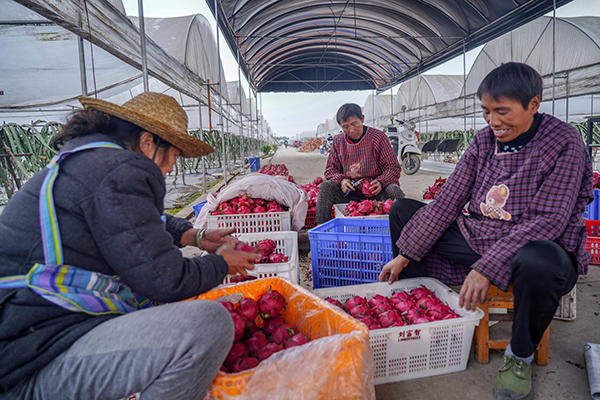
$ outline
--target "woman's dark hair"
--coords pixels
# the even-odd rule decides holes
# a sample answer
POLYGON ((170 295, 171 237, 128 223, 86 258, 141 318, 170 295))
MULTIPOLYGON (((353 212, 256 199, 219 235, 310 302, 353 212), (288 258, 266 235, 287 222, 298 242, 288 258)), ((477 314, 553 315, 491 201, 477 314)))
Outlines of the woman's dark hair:
POLYGON ((496 101, 502 97, 515 100, 521 103, 524 109, 527 109, 531 100, 538 94, 542 100, 543 82, 541 76, 535 69, 523 63, 510 62, 501 65, 490 72, 482 81, 477 91, 477 96, 481 100, 484 95, 488 95, 496 101))
MULTIPOLYGON (((52 146, 57 150, 68 141, 76 137, 97 133, 103 133, 110 137, 123 147, 135 151, 139 151, 139 142, 144 129, 134 124, 119 118, 91 110, 80 110, 73 113, 61 131, 52 141, 52 146)), ((153 133, 153 142, 163 149, 172 145, 153 133)))
POLYGON ((356 104, 352 103, 346 103, 341 106, 338 110, 336 116, 337 121, 340 126, 342 122, 347 120, 351 117, 354 116, 360 119, 362 118, 363 114, 360 106, 356 104))

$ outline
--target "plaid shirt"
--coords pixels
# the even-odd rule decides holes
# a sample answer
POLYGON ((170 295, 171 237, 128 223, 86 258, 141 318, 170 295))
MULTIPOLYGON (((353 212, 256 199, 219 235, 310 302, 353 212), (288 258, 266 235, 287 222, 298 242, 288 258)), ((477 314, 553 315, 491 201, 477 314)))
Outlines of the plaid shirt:
POLYGON ((434 201, 417 212, 403 230, 396 245, 410 258, 420 260, 428 254, 428 274, 449 284, 461 284, 471 269, 452 263, 435 253, 430 253, 433 246, 448 227, 456 220, 470 247, 482 257, 471 266, 505 292, 511 279, 510 262, 518 250, 530 240, 551 240, 576 256, 579 274, 586 274, 591 255, 584 248, 587 232, 582 216, 585 207, 593 198, 592 184, 593 174, 589 156, 579 134, 574 128, 552 116, 543 113, 539 130, 529 143, 516 153, 499 153, 499 145, 489 126, 479 131, 434 201), (468 203, 469 216, 462 215, 462 208, 468 203))
POLYGON ((401 174, 401 167, 394 153, 387 135, 381 131, 367 126, 367 131, 357 145, 346 141, 346 134, 339 134, 334 137, 324 175, 327 180, 339 183, 345 178, 358 178, 363 177, 369 180, 377 179, 384 188, 390 184, 399 184, 399 178, 401 174))

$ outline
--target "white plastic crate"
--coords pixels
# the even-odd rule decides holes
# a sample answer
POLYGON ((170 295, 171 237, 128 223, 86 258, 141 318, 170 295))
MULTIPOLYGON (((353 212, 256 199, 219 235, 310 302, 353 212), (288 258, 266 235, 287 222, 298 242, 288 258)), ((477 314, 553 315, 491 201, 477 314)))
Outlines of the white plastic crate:
POLYGON ((223 215, 207 215, 207 227, 211 229, 223 229, 235 227, 237 233, 273 232, 276 231, 291 231, 291 213, 288 211, 280 212, 258 213, 223 215))
POLYGON ((559 306, 554 316, 555 319, 568 320, 574 320, 576 317, 576 293, 577 285, 575 285, 571 292, 570 292, 564 296, 562 296, 560 301, 559 306))
POLYGON ((356 218, 369 219, 389 219, 389 214, 373 216, 369 216, 351 217, 343 214, 345 210, 346 206, 350 203, 344 203, 342 204, 335 204, 334 206, 335 214, 335 218, 351 218, 358 219, 356 218))
MULTIPOLYGON (((288 261, 283 263, 275 263, 255 264, 255 269, 247 272, 248 274, 259 278, 271 277, 276 276, 286 278, 297 284, 299 283, 299 267, 298 244, 298 234, 294 231, 285 231, 281 232, 273 232, 247 233, 238 235, 234 234, 239 240, 247 243, 252 246, 256 245, 261 240, 266 239, 270 239, 274 240, 277 246, 275 251, 283 254, 288 257, 288 261)), ((227 275, 224 282, 226 284, 230 283, 231 276, 227 275)))
POLYGON ((316 295, 322 298, 330 297, 343 303, 349 298, 356 295, 369 299, 378 294, 389 297, 396 291, 409 291, 422 285, 433 291, 438 298, 449 305, 461 318, 452 319, 420 324, 374 330, 370 331, 370 346, 373 352, 375 363, 374 384, 380 384, 462 371, 466 369, 475 329, 484 314, 478 307, 473 313, 458 307, 459 295, 435 278, 413 278, 397 281, 390 285, 386 282, 312 290, 316 295))

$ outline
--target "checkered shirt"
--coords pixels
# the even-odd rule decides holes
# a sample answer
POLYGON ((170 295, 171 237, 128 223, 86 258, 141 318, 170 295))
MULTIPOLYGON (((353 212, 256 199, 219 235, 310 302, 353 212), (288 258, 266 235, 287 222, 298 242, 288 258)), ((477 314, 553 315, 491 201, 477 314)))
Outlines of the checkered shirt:
POLYGON ((420 260, 427 255, 428 274, 450 284, 461 284, 470 268, 450 263, 438 254, 430 253, 433 246, 447 228, 456 220, 470 247, 483 257, 471 266, 502 290, 507 290, 511 279, 510 262, 518 250, 530 240, 551 240, 576 256, 579 274, 587 274, 590 256, 584 247, 587 234, 582 215, 586 205, 593 200, 593 174, 590 159, 583 142, 576 129, 552 116, 544 114, 538 132, 526 146, 514 153, 499 153, 499 145, 489 126, 479 131, 434 201, 418 211, 404 228, 396 245, 410 258, 420 260), (506 197, 496 196, 503 184, 508 190, 501 191, 506 197), (468 203, 469 216, 462 215, 462 209, 468 203))
POLYGON ((367 126, 367 130, 359 143, 355 144, 347 142, 345 133, 336 135, 333 140, 324 175, 326 179, 339 183, 345 178, 351 177, 348 174, 352 165, 360 162, 360 167, 358 171, 358 177, 363 177, 369 180, 377 179, 381 183, 384 188, 390 184, 399 184, 399 180, 401 173, 401 167, 394 153, 387 135, 381 131, 367 126))

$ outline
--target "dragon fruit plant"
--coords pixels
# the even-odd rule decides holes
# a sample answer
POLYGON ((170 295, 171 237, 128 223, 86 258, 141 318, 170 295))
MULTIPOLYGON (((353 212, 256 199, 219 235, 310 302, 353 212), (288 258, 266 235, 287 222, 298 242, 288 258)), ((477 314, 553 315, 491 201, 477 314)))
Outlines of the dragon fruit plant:
POLYGON ((356 319, 366 324, 370 330, 425 323, 461 317, 454 312, 452 308, 436 297, 434 292, 422 286, 408 293, 404 291, 393 293, 389 298, 378 294, 368 300, 359 296, 352 296, 343 304, 336 300, 328 297, 324 300, 340 307, 356 319))
POLYGON ((286 322, 281 314, 285 306, 284 297, 278 292, 271 289, 256 301, 250 298, 244 298, 235 305, 230 302, 221 302, 222 305, 228 309, 234 321, 235 331, 235 340, 220 370, 225 373, 235 373, 254 368, 264 360, 276 353, 292 347, 301 346, 311 341, 308 337, 301 333, 297 327, 286 322))

